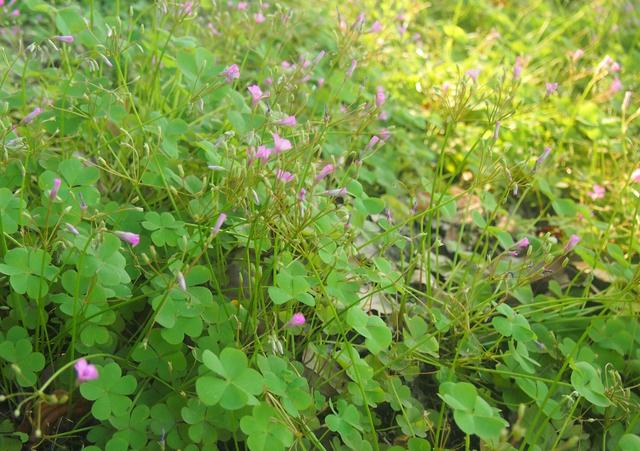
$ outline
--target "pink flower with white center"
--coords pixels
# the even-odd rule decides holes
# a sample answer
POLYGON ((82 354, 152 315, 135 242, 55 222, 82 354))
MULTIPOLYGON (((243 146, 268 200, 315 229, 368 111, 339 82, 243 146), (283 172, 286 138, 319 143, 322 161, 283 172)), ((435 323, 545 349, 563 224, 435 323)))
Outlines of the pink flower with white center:
POLYGON ((182 272, 180 270, 177 274, 176 278, 179 286, 181 290, 186 292, 187 290, 187 286, 185 278, 182 272))
POLYGON ((259 146, 255 154, 255 159, 260 159, 262 163, 267 163, 268 160, 272 152, 273 151, 269 148, 263 145, 259 146))
POLYGON ((83 358, 81 358, 74 364, 74 368, 76 372, 77 378, 78 383, 81 383, 97 379, 99 375, 98 371, 95 365, 89 364, 87 360, 83 358))
POLYGON ((220 231, 221 228, 223 224, 226 220, 227 216, 225 213, 221 213, 218 217, 215 224, 211 231, 212 235, 217 235, 220 231))
POLYGON ((631 175, 631 181, 636 183, 640 183, 640 168, 638 168, 634 170, 631 175))
POLYGON ((384 89, 381 85, 376 88, 375 103, 378 108, 380 108, 385 103, 386 99, 384 89))
POLYGON ((331 164, 326 164, 320 171, 316 177, 316 181, 320 181, 328 175, 334 172, 334 166, 331 164))
POLYGON ((602 186, 598 184, 594 184, 592 190, 592 191, 587 193, 589 197, 591 197, 593 201, 604 198, 606 191, 606 189, 602 186))
POLYGON ((23 118, 22 122, 23 124, 27 124, 34 120, 36 117, 40 115, 43 111, 40 107, 37 107, 33 110, 23 118))
POLYGON ((350 78, 351 78, 357 66, 357 60, 353 59, 352 58, 351 64, 349 68, 346 73, 347 77, 350 78))
POLYGON ((467 70, 465 73, 465 75, 472 79, 473 82, 476 83, 479 75, 480 73, 480 69, 478 68, 474 68, 467 70))
POLYGON ((612 80, 608 90, 610 94, 615 94, 624 88, 621 81, 620 78, 616 77, 612 80))
POLYGON ((288 323, 287 322, 288 327, 297 327, 302 326, 305 324, 306 320, 303 314, 298 312, 299 313, 294 313, 288 323))
POLYGON ((295 116, 291 115, 284 118, 279 121, 278 120, 278 125, 289 127, 293 127, 297 125, 297 121, 295 116))
POLYGON ((365 151, 370 150, 380 141, 380 137, 373 135, 365 148, 365 151))
POLYGON ((277 178, 281 181, 285 183, 288 183, 294 180, 295 176, 291 173, 287 171, 285 171, 281 169, 277 169, 275 173, 277 178))
POLYGON ((237 10, 242 11, 247 10, 248 6, 248 2, 246 2, 242 1, 237 4, 237 10))
POLYGON ((530 243, 527 237, 525 237, 523 238, 517 242, 515 246, 519 249, 525 249, 529 247, 530 243))
POLYGON ((522 69, 522 57, 518 56, 517 55, 513 68, 513 78, 515 79, 519 79, 521 75, 522 69))
POLYGON ((573 62, 575 62, 579 60, 584 54, 585 53, 583 49, 577 48, 574 52, 570 53, 570 56, 573 62))
POLYGON ((140 240, 140 236, 137 234, 130 232, 120 231, 116 231, 115 233, 117 237, 124 241, 128 243, 133 247, 135 247, 139 244, 140 240))
POLYGON ((240 77, 240 73, 239 68, 237 64, 232 64, 232 65, 228 67, 223 71, 219 74, 225 77, 226 83, 230 83, 234 81, 233 80, 237 79, 240 77))
POLYGON ((253 106, 257 105, 257 104, 261 99, 269 97, 269 93, 263 93, 261 89, 258 85, 252 85, 247 88, 252 98, 252 102, 253 106))
POLYGON ((545 84, 546 96, 549 96, 553 94, 557 91, 558 87, 559 86, 557 82, 546 82, 545 84))
POLYGON ((59 42, 69 43, 73 43, 74 41, 74 36, 68 35, 61 35, 57 36, 52 37, 59 42))
POLYGON ((375 21, 371 26, 369 30, 370 33, 378 33, 382 31, 382 25, 380 21, 375 21))
POLYGON ((272 135, 274 142, 274 148, 273 150, 275 154, 279 154, 280 153, 291 149, 292 145, 290 141, 286 139, 281 137, 276 133, 272 133, 272 135))
POLYGON ((55 200, 57 196, 59 190, 61 186, 61 179, 59 178, 55 178, 51 189, 49 195, 50 200, 55 200))
POLYGON ((264 22, 265 22, 266 18, 261 12, 257 12, 259 13, 254 14, 254 19, 255 23, 260 24, 264 22))
POLYGON ((566 253, 572 251, 577 245, 581 240, 581 238, 577 235, 573 234, 569 239, 569 240, 565 246, 564 251, 566 253))
POLYGON ((325 192, 320 193, 321 196, 332 197, 343 197, 347 195, 348 193, 346 188, 339 188, 341 189, 336 189, 324 191, 325 192))

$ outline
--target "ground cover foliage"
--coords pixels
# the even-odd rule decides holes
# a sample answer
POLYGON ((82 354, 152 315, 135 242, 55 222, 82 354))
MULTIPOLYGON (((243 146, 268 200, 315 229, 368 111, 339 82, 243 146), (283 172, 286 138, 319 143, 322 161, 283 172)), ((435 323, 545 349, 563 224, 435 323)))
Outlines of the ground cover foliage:
POLYGON ((119 1, 53 2, 0 0, 0 132, 0 407, 0 449, 170 450, 223 450, 640 449, 640 332, 638 312, 640 297, 640 154, 638 148, 639 5, 631 1, 332 1, 231 2, 119 1))

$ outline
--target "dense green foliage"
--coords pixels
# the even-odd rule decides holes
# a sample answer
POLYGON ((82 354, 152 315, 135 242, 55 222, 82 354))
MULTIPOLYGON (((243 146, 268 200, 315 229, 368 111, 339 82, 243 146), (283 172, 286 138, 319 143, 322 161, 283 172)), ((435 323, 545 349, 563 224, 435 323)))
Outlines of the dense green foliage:
POLYGON ((640 178, 638 78, 640 59, 638 5, 628 1, 386 1, 254 2, 100 1, 52 2, 25 0, 0 4, 2 52, 0 62, 0 350, 0 449, 165 450, 250 450, 640 449, 640 229, 640 178))

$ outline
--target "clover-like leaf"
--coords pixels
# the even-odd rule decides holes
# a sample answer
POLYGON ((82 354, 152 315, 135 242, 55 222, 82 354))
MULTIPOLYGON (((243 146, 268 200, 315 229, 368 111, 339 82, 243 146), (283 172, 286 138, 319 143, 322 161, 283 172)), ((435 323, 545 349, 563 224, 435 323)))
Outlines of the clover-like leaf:
POLYGON ((248 405, 255 405, 259 403, 255 396, 263 392, 263 379, 260 373, 248 367, 246 355, 240 350, 233 348, 225 348, 218 356, 208 350, 204 351, 202 356, 204 365, 218 376, 207 375, 199 377, 196 381, 196 391, 201 401, 206 405, 211 406, 219 403, 223 408, 230 410, 236 410, 248 405))
POLYGON ((16 248, 9 250, 5 256, 4 263, 0 265, 0 273, 8 275, 11 286, 17 293, 26 294, 33 299, 39 299, 47 294, 49 290, 49 286, 48 282, 53 280, 57 272, 55 266, 51 265, 51 256, 45 251, 41 249, 16 248))
POLYGON ((265 403, 261 403, 253 408, 252 415, 243 417, 240 422, 240 426, 243 432, 248 435, 247 444, 252 451, 280 450, 284 450, 291 446, 293 442, 293 435, 289 429, 279 420, 276 410, 272 407, 265 403))
POLYGON ((26 330, 17 326, 13 326, 7 333, 6 339, 0 333, 0 357, 11 364, 5 368, 5 374, 15 379, 19 385, 26 387, 33 386, 37 381, 37 373, 44 368, 45 360, 44 356, 38 352, 33 352, 31 343, 26 330))
POLYGON ((389 347, 392 341, 392 336, 391 332, 383 320, 379 316, 367 315, 361 308, 353 307, 347 311, 346 318, 347 324, 354 328, 359 334, 365 337, 365 345, 373 354, 377 354, 389 347))
POLYGON ((596 406, 605 407, 609 406, 612 402, 604 395, 605 388, 601 380, 600 376, 592 365, 587 362, 582 361, 574 364, 571 376, 571 384, 580 395, 596 406))
POLYGON ((127 396, 131 394, 135 391, 137 384, 136 379, 131 375, 122 376, 122 372, 118 364, 112 362, 98 369, 99 373, 99 378, 85 382, 80 385, 80 391, 83 397, 94 402, 91 411, 95 418, 99 420, 106 420, 110 418, 124 415, 128 410, 132 403, 131 399, 127 396))
POLYGON ((170 213, 164 212, 160 214, 155 212, 148 212, 145 217, 146 220, 142 222, 142 226, 146 229, 152 231, 151 238, 156 246, 163 246, 167 245, 172 247, 176 246, 179 238, 185 235, 184 223, 175 219, 170 213))

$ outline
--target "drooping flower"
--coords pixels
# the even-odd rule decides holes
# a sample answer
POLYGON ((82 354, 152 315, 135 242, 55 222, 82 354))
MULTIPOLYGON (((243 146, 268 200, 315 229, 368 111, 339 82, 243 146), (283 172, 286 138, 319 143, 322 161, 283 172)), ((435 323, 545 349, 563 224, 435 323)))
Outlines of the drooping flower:
POLYGON ((286 139, 281 137, 276 133, 272 133, 272 135, 274 142, 274 148, 273 150, 275 154, 279 154, 280 153, 291 149, 292 145, 290 141, 286 139))
POLYGON ((632 91, 626 91, 623 100, 622 105, 622 109, 626 111, 629 106, 631 101, 632 91))
POLYGON ((279 121, 278 122, 279 125, 289 127, 293 127, 297 125, 297 121, 295 115, 291 115, 284 118, 279 121))
POLYGON ((273 84, 273 79, 270 77, 269 77, 264 80, 264 84, 267 86, 272 86, 273 84))
POLYGON ((136 247, 139 244, 140 240, 140 236, 137 234, 130 232, 120 231, 116 231, 115 233, 117 237, 126 242, 132 245, 132 247, 136 247))
POLYGON ((298 200, 301 202, 305 202, 306 200, 306 192, 305 188, 301 188, 298 194, 298 200))
POLYGON ((513 78, 515 79, 519 79, 521 75, 522 69, 522 57, 518 56, 517 55, 513 68, 513 78))
POLYGON ((387 128, 383 128, 379 131, 379 135, 382 140, 382 141, 386 141, 390 138, 391 134, 391 133, 387 128))
POLYGON ((369 30, 370 33, 378 33, 382 31, 382 24, 381 22, 376 20, 371 26, 369 30))
POLYGON ((479 75, 480 73, 480 69, 478 68, 474 68, 467 70, 465 73, 465 75, 472 79, 473 82, 476 83, 479 75))
POLYGON ((293 181, 295 177, 291 172, 285 171, 281 169, 277 169, 275 174, 278 179, 283 182, 286 183, 293 181))
POLYGON ((74 40, 74 36, 68 35, 60 35, 58 36, 54 36, 53 38, 58 41, 60 42, 69 43, 73 43, 75 39, 74 40))
POLYGON ((265 22, 266 18, 261 12, 257 12, 259 13, 254 14, 254 20, 256 24, 260 24, 264 22, 265 22))
POLYGON ((536 168, 542 164, 548 157, 550 154, 552 149, 548 146, 545 146, 543 153, 539 156, 537 160, 536 159, 535 168, 536 168))
POLYGON ((252 102, 253 106, 257 105, 257 104, 261 99, 269 97, 269 93, 263 93, 261 89, 258 85, 252 85, 247 88, 252 98, 252 102))
POLYGON ((179 286, 181 290, 186 292, 187 291, 187 287, 185 278, 182 272, 180 271, 178 271, 176 278, 179 286))
POLYGON ((496 121, 494 130, 493 139, 494 140, 498 140, 501 123, 500 121, 496 121))
POLYGON ((606 191, 606 189, 602 186, 598 184, 594 184, 592 189, 593 190, 587 193, 594 201, 600 199, 604 198, 606 191))
POLYGON ((316 177, 316 181, 320 181, 321 180, 334 171, 334 166, 331 164, 326 164, 320 171, 316 177))
POLYGON ((386 99, 384 89, 381 85, 376 88, 375 103, 378 108, 380 108, 385 103, 386 99))
POLYGON ((631 177, 632 182, 639 183, 640 183, 640 168, 637 168, 632 172, 631 177))
POLYGON ((566 253, 572 251, 577 245, 580 242, 581 238, 577 235, 573 234, 569 239, 566 245, 565 244, 564 252, 566 253))
POLYGON ((514 245, 519 249, 525 249, 529 247, 530 243, 527 237, 525 237, 521 239, 514 245))
POLYGON ((65 223, 65 224, 67 228, 72 234, 76 235, 76 236, 80 234, 80 233, 76 227, 69 223, 65 223))
POLYGON ((212 235, 217 235, 219 232, 221 228, 227 217, 226 213, 221 213, 218 217, 214 226, 212 229, 212 235))
POLYGON ((558 87, 559 86, 557 82, 546 82, 545 85, 546 92, 546 96, 549 96, 553 94, 557 91, 558 87))
POLYGON ((232 81, 240 77, 240 73, 239 68, 237 64, 232 64, 219 74, 223 76, 228 83, 234 82, 232 81))
POLYGON ((379 136, 373 135, 365 148, 365 151, 371 150, 380 140, 379 136))
POLYGON ((56 198, 62 183, 60 178, 55 178, 51 189, 49 195, 50 200, 55 200, 56 198))
POLYGON ((290 327, 297 327, 302 326, 305 324, 306 320, 303 314, 299 312, 298 313, 294 313, 293 315, 287 324, 290 327))
POLYGON ((43 111, 40 107, 37 107, 28 114, 23 118, 22 122, 23 124, 27 124, 34 120, 36 117, 40 115, 43 111))
POLYGON ((579 48, 574 51, 575 52, 570 53, 570 56, 573 62, 575 62, 579 60, 584 54, 584 50, 580 48, 579 48))
POLYGON ((622 90, 623 86, 621 81, 619 77, 615 77, 612 81, 609 87, 609 93, 611 94, 615 94, 621 90, 622 90))
POLYGON ((83 358, 81 358, 74 364, 74 368, 76 372, 77 378, 78 383, 81 383, 97 379, 99 375, 98 371, 95 365, 89 364, 87 360, 83 358))
POLYGON ((352 58, 351 64, 349 68, 346 73, 346 74, 348 78, 352 77, 353 73, 355 70, 357 66, 357 60, 353 59, 352 58))

